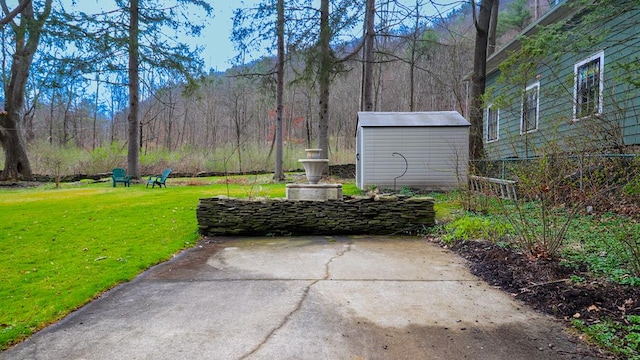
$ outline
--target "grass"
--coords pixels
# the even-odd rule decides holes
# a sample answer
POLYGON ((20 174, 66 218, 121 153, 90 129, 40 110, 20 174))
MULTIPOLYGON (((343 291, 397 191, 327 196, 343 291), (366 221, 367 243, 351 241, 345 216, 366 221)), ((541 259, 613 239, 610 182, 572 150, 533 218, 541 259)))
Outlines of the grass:
MULTIPOLYGON (((199 240, 195 211, 200 198, 222 195, 234 197, 285 197, 285 185, 269 183, 270 176, 242 177, 182 179, 169 179, 169 189, 148 189, 142 184, 135 184, 128 188, 120 186, 113 188, 110 183, 87 184, 65 184, 56 190, 51 184, 40 188, 0 190, 0 315, 0 349, 4 349, 63 317, 118 284, 130 280, 145 269, 168 259, 178 252, 193 245, 199 240)), ((354 184, 343 184, 344 195, 360 194, 354 184)))
POLYGON ((602 347, 607 349, 617 356, 631 360, 640 360, 640 355, 638 355, 638 349, 640 349, 640 316, 634 315, 628 315, 624 322, 615 322, 611 320, 606 320, 599 323, 588 325, 580 320, 574 320, 573 325, 588 336, 591 341, 602 347))
POLYGON ((428 195, 435 200, 434 209, 436 217, 436 221, 440 223, 447 223, 455 220, 463 215, 464 211, 463 212, 462 193, 460 192, 451 192, 449 193, 432 193, 428 195))

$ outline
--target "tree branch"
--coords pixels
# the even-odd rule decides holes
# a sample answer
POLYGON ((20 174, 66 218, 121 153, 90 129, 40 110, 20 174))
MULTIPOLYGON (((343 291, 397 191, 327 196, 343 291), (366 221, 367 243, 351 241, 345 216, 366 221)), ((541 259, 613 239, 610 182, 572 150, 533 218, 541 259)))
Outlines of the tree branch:
POLYGON ((3 26, 13 21, 13 19, 32 1, 30 0, 24 0, 21 2, 19 4, 13 11, 9 11, 8 7, 6 4, 6 0, 0 0, 0 4, 2 7, 3 11, 6 16, 2 19, 0 19, 0 26, 3 26))
POLYGON ((475 28, 478 29, 478 24, 477 13, 477 9, 476 5, 475 0, 471 0, 472 9, 473 23, 475 28))

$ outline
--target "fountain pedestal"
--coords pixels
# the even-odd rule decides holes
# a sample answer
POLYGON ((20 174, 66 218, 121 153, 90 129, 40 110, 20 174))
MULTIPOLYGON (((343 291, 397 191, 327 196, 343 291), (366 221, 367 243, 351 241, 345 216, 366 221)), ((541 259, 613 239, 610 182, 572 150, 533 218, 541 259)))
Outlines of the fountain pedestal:
POLYGON ((306 200, 323 201, 333 199, 337 199, 341 200, 343 197, 341 184, 286 184, 286 198, 290 200, 306 200))
POLYGON ((286 198, 292 200, 303 200, 322 201, 332 199, 342 199, 342 184, 318 184, 324 171, 328 165, 328 159, 319 159, 322 149, 306 149, 307 159, 300 159, 299 162, 303 164, 308 182, 308 184, 286 184, 286 198))

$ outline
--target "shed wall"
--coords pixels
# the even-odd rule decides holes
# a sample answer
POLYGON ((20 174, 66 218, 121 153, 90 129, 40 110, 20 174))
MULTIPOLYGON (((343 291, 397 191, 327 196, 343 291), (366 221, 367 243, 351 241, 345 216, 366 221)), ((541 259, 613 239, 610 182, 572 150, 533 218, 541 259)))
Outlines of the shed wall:
POLYGON ((360 189, 366 189, 370 186, 375 186, 394 189, 394 178, 398 177, 395 182, 396 191, 406 186, 434 190, 448 190, 460 188, 461 184, 466 184, 467 172, 469 127, 362 127, 359 132, 361 149, 358 168, 361 172, 358 176, 360 189), (401 154, 407 159, 407 168, 402 157, 394 152, 401 154), (406 168, 407 172, 401 177, 406 168))

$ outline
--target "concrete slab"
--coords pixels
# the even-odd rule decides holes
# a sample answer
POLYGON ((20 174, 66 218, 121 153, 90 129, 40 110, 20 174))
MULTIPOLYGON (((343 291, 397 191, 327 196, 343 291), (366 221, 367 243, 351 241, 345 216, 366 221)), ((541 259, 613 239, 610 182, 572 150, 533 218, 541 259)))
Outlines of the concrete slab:
POLYGON ((297 237, 293 238, 247 238, 219 239, 190 250, 146 272, 133 281, 118 287, 54 325, 36 334, 26 341, 0 354, 1 359, 384 359, 590 359, 588 348, 572 340, 557 321, 532 311, 502 292, 492 288, 469 273, 463 260, 448 251, 416 238, 398 237, 297 237))

